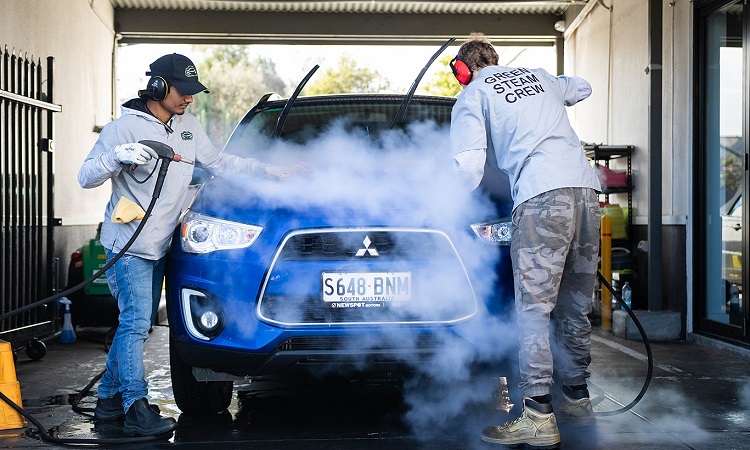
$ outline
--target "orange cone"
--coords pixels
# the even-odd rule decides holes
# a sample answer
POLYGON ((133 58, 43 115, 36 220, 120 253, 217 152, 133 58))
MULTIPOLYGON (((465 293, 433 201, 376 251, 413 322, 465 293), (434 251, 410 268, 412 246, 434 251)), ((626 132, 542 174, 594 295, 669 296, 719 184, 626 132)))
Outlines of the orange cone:
MULTIPOLYGON (((9 342, 0 340, 0 391, 18 406, 22 407, 20 388, 20 384, 17 380, 14 364, 12 348, 9 342)), ((0 399, 0 430, 7 430, 19 428, 25 428, 27 424, 23 416, 4 401, 0 399)))

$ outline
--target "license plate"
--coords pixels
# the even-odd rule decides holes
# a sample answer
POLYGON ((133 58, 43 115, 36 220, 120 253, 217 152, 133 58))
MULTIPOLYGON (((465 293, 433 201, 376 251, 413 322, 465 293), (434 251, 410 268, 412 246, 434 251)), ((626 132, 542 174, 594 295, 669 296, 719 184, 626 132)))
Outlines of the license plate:
POLYGON ((325 302, 337 303, 366 304, 409 301, 411 297, 411 272, 383 272, 361 273, 342 273, 322 272, 322 297, 325 302))

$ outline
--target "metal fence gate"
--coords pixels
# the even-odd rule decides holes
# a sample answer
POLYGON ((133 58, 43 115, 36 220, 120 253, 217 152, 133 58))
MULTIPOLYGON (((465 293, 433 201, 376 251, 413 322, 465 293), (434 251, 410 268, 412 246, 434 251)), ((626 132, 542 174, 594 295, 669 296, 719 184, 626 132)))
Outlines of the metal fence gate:
POLYGON ((0 339, 11 342, 15 348, 41 337, 55 333, 58 326, 55 302, 33 305, 53 293, 53 249, 54 206, 53 201, 54 171, 53 159, 54 113, 61 111, 61 106, 53 104, 53 57, 47 57, 45 69, 40 59, 12 54, 6 46, 0 53, 0 190, 0 213, 2 217, 0 229, 0 339))

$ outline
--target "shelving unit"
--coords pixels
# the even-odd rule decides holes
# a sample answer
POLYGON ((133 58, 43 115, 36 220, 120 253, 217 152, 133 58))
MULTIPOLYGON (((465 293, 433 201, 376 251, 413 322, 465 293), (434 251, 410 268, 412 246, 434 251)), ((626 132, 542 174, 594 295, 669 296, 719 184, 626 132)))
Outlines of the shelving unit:
POLYGON ((584 150, 587 157, 593 160, 595 164, 601 164, 605 167, 609 168, 610 162, 615 159, 626 158, 626 173, 627 181, 626 186, 618 186, 614 187, 602 186, 602 195, 608 203, 610 194, 627 193, 627 230, 628 242, 632 237, 632 219, 633 215, 632 206, 632 154, 634 150, 634 146, 630 145, 584 145, 584 150))
MULTIPOLYGON (((626 182, 624 186, 606 186, 603 182, 600 198, 609 204, 609 195, 614 194, 627 194, 627 210, 626 239, 613 239, 612 247, 623 247, 632 253, 632 241, 633 237, 632 220, 633 215, 632 204, 632 193, 633 185, 631 157, 635 147, 631 145, 584 145, 585 155, 596 164, 609 168, 611 160, 625 158, 626 164, 626 182)), ((601 320, 602 325, 605 325, 603 304, 599 317, 592 312, 592 321, 601 320)), ((606 298, 603 294, 601 284, 596 291, 596 301, 601 302, 606 298)), ((628 278, 622 278, 624 272, 619 272, 618 282, 630 281, 632 287, 632 271, 628 278)), ((613 275, 616 270, 616 264, 612 260, 613 275)), ((615 289, 621 289, 621 285, 616 286, 613 279, 612 284, 615 289)), ((627 267, 627 263, 623 261, 621 269, 627 267)), ((611 314, 608 319, 611 320, 611 314)))

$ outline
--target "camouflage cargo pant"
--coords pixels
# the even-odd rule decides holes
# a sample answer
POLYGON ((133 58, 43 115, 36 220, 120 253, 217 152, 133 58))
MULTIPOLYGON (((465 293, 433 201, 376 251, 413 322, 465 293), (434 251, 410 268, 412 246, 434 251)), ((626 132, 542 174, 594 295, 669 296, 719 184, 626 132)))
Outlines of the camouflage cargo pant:
POLYGON ((600 210, 596 192, 586 188, 564 188, 546 192, 523 203, 514 210, 512 217, 512 239, 511 250, 515 287, 515 305, 520 333, 520 379, 519 388, 527 397, 548 394, 553 383, 553 352, 555 375, 565 386, 584 384, 589 376, 591 325, 587 316, 590 311, 598 266, 600 210), (550 315, 553 319, 554 337, 551 348, 550 340, 550 315))

